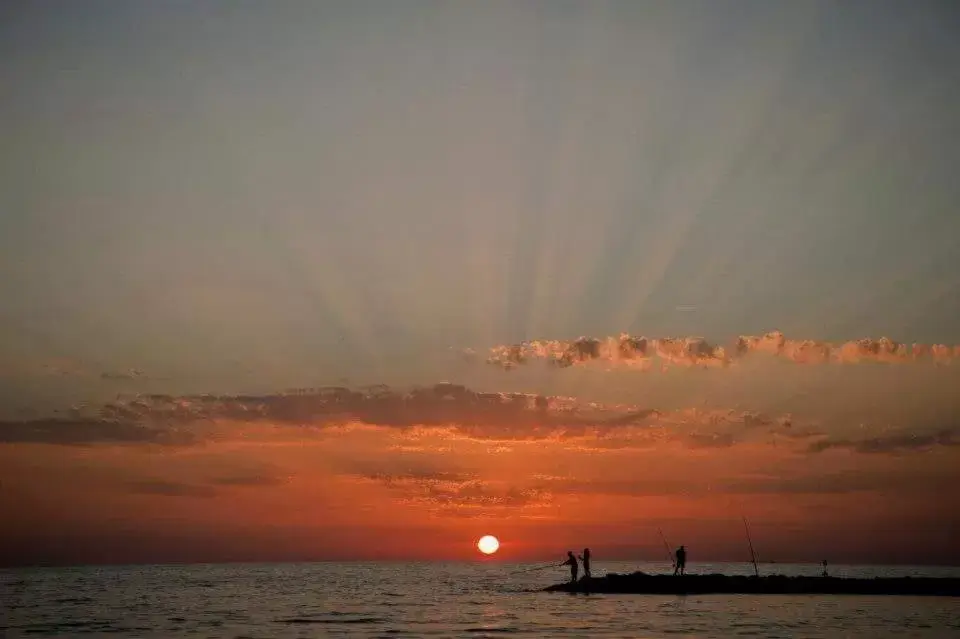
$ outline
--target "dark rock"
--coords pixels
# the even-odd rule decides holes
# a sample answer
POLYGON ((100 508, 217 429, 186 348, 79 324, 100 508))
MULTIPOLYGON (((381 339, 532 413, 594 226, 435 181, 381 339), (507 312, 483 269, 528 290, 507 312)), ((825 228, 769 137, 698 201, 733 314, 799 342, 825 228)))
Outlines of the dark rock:
POLYGON ((604 577, 595 577, 589 580, 582 579, 575 584, 568 582, 549 586, 543 591, 552 592, 584 592, 605 594, 651 594, 655 595, 710 594, 787 594, 941 596, 960 597, 960 578, 899 577, 895 578, 845 578, 772 575, 760 577, 752 576, 731 576, 720 574, 675 576, 666 574, 654 575, 637 572, 630 574, 609 573, 604 577))

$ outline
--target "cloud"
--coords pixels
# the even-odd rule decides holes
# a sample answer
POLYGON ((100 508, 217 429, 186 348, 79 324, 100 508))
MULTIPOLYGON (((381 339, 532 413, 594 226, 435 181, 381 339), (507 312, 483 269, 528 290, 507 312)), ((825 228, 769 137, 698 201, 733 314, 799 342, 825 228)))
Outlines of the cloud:
POLYGON ((139 395, 129 400, 112 402, 95 409, 73 409, 66 418, 0 422, 0 442, 24 442, 62 444, 102 443, 137 443, 192 444, 202 439, 200 424, 205 424, 208 436, 215 434, 220 423, 297 427, 303 429, 327 429, 356 423, 399 430, 411 430, 425 427, 450 428, 465 436, 483 439, 531 440, 580 434, 593 430, 642 424, 657 412, 630 405, 608 405, 580 402, 573 398, 519 393, 475 392, 454 384, 439 384, 431 387, 399 392, 380 387, 359 391, 342 388, 322 388, 315 391, 256 396, 193 396, 139 395))
POLYGON ((918 471, 904 472, 889 469, 883 472, 847 469, 841 471, 802 476, 775 476, 728 480, 720 487, 723 492, 735 494, 814 495, 833 495, 855 493, 918 493, 927 494, 934 491, 948 479, 943 473, 918 471))
POLYGON ((145 425, 130 421, 121 421, 95 417, 81 418, 24 420, 0 422, 0 443, 40 443, 66 445, 81 445, 98 443, 117 444, 136 444, 187 445, 195 443, 196 439, 194 435, 181 429, 145 425))
POLYGON ((130 491, 139 494, 144 494, 177 497, 213 497, 217 492, 209 486, 195 485, 177 482, 158 480, 144 480, 131 482, 127 484, 130 491))
POLYGON ((114 370, 110 369, 97 372, 97 367, 86 364, 78 360, 67 358, 55 358, 26 365, 26 371, 40 376, 51 377, 65 377, 93 379, 98 377, 105 381, 132 381, 153 379, 144 370, 137 368, 131 368, 124 370, 114 370))
POLYGON ((212 484, 223 486, 249 487, 266 486, 274 486, 282 484, 286 482, 288 478, 279 475, 269 474, 254 473, 252 474, 238 474, 216 477, 211 480, 212 484))
POLYGON ((130 493, 176 497, 213 497, 217 495, 219 487, 249 487, 272 486, 283 484, 288 478, 276 474, 239 472, 190 483, 173 480, 154 478, 128 481, 123 484, 130 493))
POLYGON ((76 360, 65 358, 57 358, 40 362, 37 368, 37 372, 43 375, 62 377, 65 376, 86 376, 90 373, 83 364, 76 360))
POLYGON ((100 376, 102 380, 121 381, 132 381, 148 378, 144 371, 137 369, 130 369, 126 371, 108 371, 102 372, 100 376))
POLYGON ((725 433, 692 433, 685 438, 691 448, 729 448, 738 442, 732 433, 727 432, 725 433))
POLYGON ((785 475, 780 473, 741 476, 742 469, 732 468, 727 471, 694 482, 687 478, 653 473, 646 476, 614 479, 598 478, 581 478, 537 475, 531 476, 531 488, 556 499, 566 496, 654 497, 670 496, 702 497, 713 495, 832 495, 856 493, 929 493, 949 479, 949 474, 940 469, 904 469, 866 470, 848 469, 810 474, 785 475))
POLYGON ((396 503, 426 509, 440 516, 466 517, 495 516, 509 508, 510 513, 524 512, 531 518, 548 517, 573 499, 588 497, 630 498, 675 497, 696 499, 720 496, 780 495, 785 496, 828 496, 858 493, 907 496, 930 493, 953 475, 950 467, 928 465, 887 467, 852 465, 831 470, 810 466, 800 458, 787 467, 764 464, 748 467, 712 464, 702 469, 695 479, 682 470, 674 472, 670 466, 652 467, 642 471, 607 465, 586 465, 574 474, 554 474, 547 472, 511 473, 508 479, 493 480, 479 472, 418 468, 403 472, 350 474, 346 476, 356 481, 380 485, 391 493, 396 503))
POLYGON ((507 370, 539 361, 557 368, 591 364, 641 370, 660 369, 669 366, 716 368, 726 367, 751 354, 765 354, 793 362, 810 364, 819 363, 849 364, 870 362, 901 363, 916 361, 931 361, 935 363, 948 363, 960 357, 960 346, 911 344, 897 342, 885 337, 879 339, 867 338, 840 343, 812 340, 787 339, 780 331, 774 331, 761 336, 739 336, 726 346, 715 345, 700 337, 668 337, 656 339, 625 334, 603 338, 581 337, 573 341, 551 340, 536 340, 510 345, 499 345, 489 349, 486 362, 507 370))
POLYGON ((536 488, 554 496, 570 496, 593 495, 637 497, 689 495, 694 494, 705 494, 709 492, 708 486, 682 479, 655 477, 636 479, 587 479, 567 477, 551 477, 539 476, 534 484, 536 488))
MULTIPOLYGON (((897 434, 869 439, 825 438, 822 423, 790 415, 776 415, 736 409, 703 409, 657 410, 631 404, 609 404, 581 401, 571 397, 518 393, 477 392, 458 385, 446 383, 399 392, 382 386, 357 390, 338 387, 269 395, 203 396, 139 395, 92 409, 74 409, 65 418, 0 421, 0 444, 37 443, 56 445, 136 445, 193 446, 214 442, 305 441, 367 432, 386 432, 391 436, 385 443, 391 451, 434 453, 459 441, 486 445, 489 451, 510 452, 515 444, 558 443, 571 450, 605 452, 638 450, 667 445, 691 449, 728 448, 750 442, 780 442, 788 448, 815 453, 833 449, 848 449, 860 453, 896 452, 957 445, 957 430, 937 430, 924 434, 897 434)), ((262 485, 283 481, 267 472, 215 478, 214 484, 227 485, 262 485)))
POLYGON ((899 433, 887 436, 868 438, 859 440, 843 439, 825 439, 813 442, 809 445, 808 450, 813 453, 817 453, 832 449, 844 449, 866 454, 896 454, 906 452, 932 449, 936 447, 953 447, 960 446, 960 429, 953 428, 920 434, 914 433, 899 433))
MULTIPOLYGON (((95 444, 188 446, 227 441, 248 442, 321 440, 351 434, 387 432, 389 451, 434 454, 462 441, 487 446, 487 452, 512 452, 514 444, 557 443, 570 450, 601 452, 640 450, 663 445, 676 445, 692 449, 729 447, 758 438, 781 435, 788 439, 803 439, 819 432, 812 423, 796 429, 790 416, 773 417, 752 411, 685 409, 664 412, 627 404, 605 404, 579 401, 571 397, 529 394, 473 392, 461 386, 443 384, 401 393, 381 387, 363 392, 332 389, 264 396, 192 396, 149 395, 106 404, 87 416, 76 410, 70 418, 0 422, 0 443, 42 443, 56 445, 91 445, 95 444)), ((269 473, 248 473, 215 479, 220 485, 260 485, 282 481, 269 473)))
POLYGON ((499 509, 521 510, 531 508, 540 508, 550 505, 553 496, 540 488, 519 486, 508 482, 496 482, 480 479, 474 474, 453 472, 423 472, 413 471, 408 473, 386 474, 377 473, 355 476, 361 480, 380 484, 395 494, 398 503, 419 506, 445 515, 455 511, 456 516, 486 516, 499 509))
POLYGON ((539 360, 558 368, 565 368, 597 361, 608 364, 613 363, 621 366, 644 369, 650 367, 652 358, 679 365, 723 366, 727 361, 725 350, 711 345, 700 337, 652 339, 624 334, 617 338, 610 337, 602 339, 582 337, 570 342, 554 340, 524 342, 520 344, 497 346, 490 349, 486 362, 508 369, 539 360))
POLYGON ((960 357, 960 346, 951 346, 940 344, 927 345, 916 343, 910 345, 892 340, 886 337, 876 338, 865 338, 839 343, 810 340, 788 340, 779 330, 762 336, 741 336, 736 339, 735 352, 739 355, 760 352, 771 354, 799 363, 834 363, 849 364, 865 362, 901 363, 912 361, 927 360, 939 363, 949 362, 960 357))

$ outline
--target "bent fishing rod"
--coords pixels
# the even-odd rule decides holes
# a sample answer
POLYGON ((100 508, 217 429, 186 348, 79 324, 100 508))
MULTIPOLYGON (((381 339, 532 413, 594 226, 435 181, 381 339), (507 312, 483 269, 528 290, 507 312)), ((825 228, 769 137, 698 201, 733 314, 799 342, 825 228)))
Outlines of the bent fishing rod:
POLYGON ((743 515, 743 520, 752 560, 755 572, 755 576, 758 577, 760 576, 756 554, 754 550, 746 517, 743 515))
POLYGON ((668 559, 671 563, 672 567, 676 568, 676 563, 673 557, 673 552, 672 554, 671 548, 666 539, 663 533, 661 528, 658 528, 658 531, 663 542, 668 559))

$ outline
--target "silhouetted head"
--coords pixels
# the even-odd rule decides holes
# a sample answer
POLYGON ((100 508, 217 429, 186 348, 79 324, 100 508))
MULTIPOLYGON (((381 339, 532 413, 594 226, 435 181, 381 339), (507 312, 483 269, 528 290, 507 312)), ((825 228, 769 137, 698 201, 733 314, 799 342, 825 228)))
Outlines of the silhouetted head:
POLYGON ((680 550, 685 550, 685 546, 683 545, 681 545, 680 548, 680 550))

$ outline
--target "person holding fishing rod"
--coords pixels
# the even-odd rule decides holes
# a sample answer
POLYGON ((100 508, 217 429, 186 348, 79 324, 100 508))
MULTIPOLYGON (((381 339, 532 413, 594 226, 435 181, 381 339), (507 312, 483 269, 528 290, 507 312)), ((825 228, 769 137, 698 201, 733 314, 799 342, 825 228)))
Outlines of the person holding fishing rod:
POLYGON ((659 532, 664 545, 664 549, 674 568, 674 576, 678 575, 683 575, 685 571, 686 557, 686 551, 683 545, 674 553, 671 552, 670 547, 663 533, 662 529, 658 529, 659 532))
POLYGON ((686 558, 686 553, 685 546, 681 545, 675 554, 676 559, 675 564, 674 575, 684 575, 685 570, 686 558))
POLYGON ((571 574, 571 583, 576 583, 578 575, 579 569, 579 565, 577 559, 574 555, 572 551, 568 551, 568 559, 564 562, 560 564, 560 566, 569 565, 571 574))
MULTIPOLYGON (((576 583, 579 571, 579 565, 576 557, 571 550, 567 552, 567 560, 558 565, 556 564, 549 564, 515 571, 509 574, 517 574, 547 569, 559 566, 570 566, 571 578, 571 583, 576 583)), ((584 548, 584 554, 579 558, 584 561, 585 576, 590 578, 590 558, 591 556, 589 548, 584 548)))

